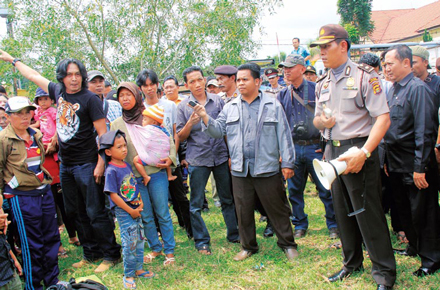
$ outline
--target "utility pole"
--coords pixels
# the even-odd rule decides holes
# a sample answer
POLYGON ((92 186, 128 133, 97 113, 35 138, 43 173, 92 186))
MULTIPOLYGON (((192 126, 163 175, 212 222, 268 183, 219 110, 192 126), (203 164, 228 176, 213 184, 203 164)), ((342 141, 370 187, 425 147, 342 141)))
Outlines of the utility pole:
MULTIPOLYGON (((1 7, 0 8, 0 17, 6 19, 7 31, 8 36, 12 39, 14 39, 13 24, 12 17, 9 11, 9 9, 1 7)), ((14 94, 16 97, 17 93, 17 89, 20 88, 21 88, 20 81, 14 77, 13 82, 13 86, 14 94)), ((14 74, 15 76, 16 71, 15 67, 12 67, 12 71, 14 74)))

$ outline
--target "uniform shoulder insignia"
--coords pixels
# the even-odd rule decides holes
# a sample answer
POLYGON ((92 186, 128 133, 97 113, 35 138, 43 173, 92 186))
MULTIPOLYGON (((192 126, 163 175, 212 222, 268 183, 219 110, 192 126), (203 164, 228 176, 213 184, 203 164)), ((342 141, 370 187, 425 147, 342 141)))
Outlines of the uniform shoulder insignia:
POLYGON ((318 83, 327 77, 328 73, 328 71, 326 72, 322 75, 316 80, 316 83, 318 83))
POLYGON ((374 69, 372 66, 364 64, 360 64, 359 63, 358 68, 368 73, 370 73, 375 70, 374 69))

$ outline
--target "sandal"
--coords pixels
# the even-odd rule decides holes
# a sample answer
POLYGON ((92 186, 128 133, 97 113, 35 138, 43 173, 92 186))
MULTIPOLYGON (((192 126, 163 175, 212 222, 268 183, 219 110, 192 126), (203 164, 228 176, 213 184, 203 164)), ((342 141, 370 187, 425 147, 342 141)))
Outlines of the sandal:
POLYGON ((144 271, 144 272, 138 275, 137 276, 137 277, 142 278, 152 278, 156 275, 155 274, 149 271, 144 271))
POLYGON ((342 248, 342 245, 340 241, 339 241, 335 243, 330 245, 329 248, 333 249, 337 249, 337 250, 342 248))
POLYGON ((404 232, 402 231, 400 231, 396 233, 397 235, 397 236, 399 243, 408 243, 407 237, 406 236, 404 232))
POLYGON ((150 253, 145 256, 144 257, 144 263, 149 263, 153 262, 154 259, 158 256, 162 255, 162 254, 160 251, 159 253, 155 252, 154 252, 150 253), (157 253, 157 254, 158 255, 154 255, 151 253, 157 253))
POLYGON ((205 255, 211 255, 211 251, 209 246, 208 245, 204 245, 199 248, 197 248, 198 252, 205 255))
POLYGON ((58 257, 61 258, 66 258, 68 257, 67 252, 66 250, 59 250, 58 253, 58 257))
POLYGON ((71 244, 78 247, 81 245, 80 241, 77 239, 74 241, 73 242, 70 238, 69 240, 69 244, 71 244))
POLYGON ((123 285, 125 289, 136 289, 136 284, 134 280, 132 281, 127 280, 125 276, 123 276, 123 285))
POLYGON ((174 256, 170 257, 166 256, 165 259, 165 261, 163 263, 164 266, 173 265, 175 264, 175 258, 174 256))

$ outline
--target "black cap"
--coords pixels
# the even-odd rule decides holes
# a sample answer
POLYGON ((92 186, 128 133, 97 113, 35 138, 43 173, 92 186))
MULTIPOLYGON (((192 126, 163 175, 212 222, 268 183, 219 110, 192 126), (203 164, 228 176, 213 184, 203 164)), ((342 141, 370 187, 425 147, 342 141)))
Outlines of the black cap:
POLYGON ((233 75, 237 74, 238 71, 236 67, 231 65, 223 65, 216 68, 215 67, 214 74, 225 75, 233 75))
POLYGON ((310 72, 316 74, 316 70, 313 66, 309 65, 310 66, 307 66, 305 71, 304 73, 310 72))
POLYGON ((274 68, 269 68, 265 70, 264 74, 270 79, 275 77, 278 76, 278 70, 274 68))
POLYGON ((103 159, 107 161, 108 159, 105 154, 105 149, 109 149, 109 148, 113 147, 115 139, 118 134, 122 135, 125 140, 125 133, 119 129, 115 131, 109 131, 99 137, 99 146, 100 146, 99 150, 99 154, 103 159))

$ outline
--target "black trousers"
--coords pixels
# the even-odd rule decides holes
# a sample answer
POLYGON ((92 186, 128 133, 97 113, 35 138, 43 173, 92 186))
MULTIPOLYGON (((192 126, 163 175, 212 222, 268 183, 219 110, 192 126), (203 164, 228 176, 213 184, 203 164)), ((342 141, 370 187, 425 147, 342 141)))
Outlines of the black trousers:
POLYGON ((390 172, 390 178, 394 197, 402 225, 409 242, 407 250, 420 256, 422 266, 431 269, 436 269, 440 268, 440 212, 438 190, 438 178, 437 169, 434 165, 431 170, 425 173, 425 177, 429 185, 427 189, 420 190, 413 184, 413 173, 396 173, 390 172))
MULTIPOLYGON (((383 284, 389 286, 393 286, 396 278, 396 264, 391 244, 389 232, 382 207, 381 198, 380 166, 378 152, 376 150, 371 153, 371 157, 366 160, 364 166, 360 172, 356 174, 339 175, 341 178, 334 181, 331 189, 334 207, 342 245, 344 270, 351 271, 363 264, 363 259, 362 242, 364 241, 372 263, 372 275, 377 284, 383 284), (364 197, 365 199, 365 211, 352 217, 348 216, 349 211, 361 209, 364 205, 364 197), (344 198, 344 191, 349 195, 349 201, 344 198)), ((363 141, 359 144, 347 145, 339 147, 335 147, 330 144, 326 144, 325 156, 326 160, 332 160, 344 153, 352 146, 363 147, 363 141)))
POLYGON ((254 213, 255 207, 255 202, 257 195, 272 224, 275 233, 278 239, 277 243, 279 247, 283 249, 292 248, 297 248, 293 235, 292 228, 289 217, 291 212, 282 180, 281 174, 277 173, 276 175, 268 177, 252 177, 249 175, 246 177, 238 177, 232 176, 232 182, 236 209, 238 220, 240 239, 243 250, 254 252, 259 250, 256 238, 256 230, 254 213))
POLYGON ((182 174, 180 166, 174 170, 172 174, 178 177, 174 180, 169 182, 169 190, 173 205, 173 208, 176 214, 178 219, 179 225, 185 229, 188 237, 192 237, 192 230, 190 218, 189 205, 189 201, 186 195, 186 190, 183 184, 182 174))

